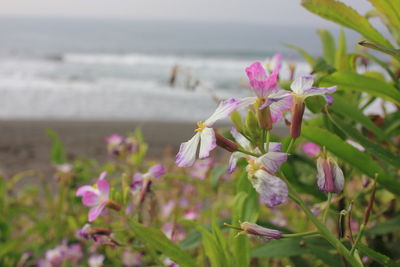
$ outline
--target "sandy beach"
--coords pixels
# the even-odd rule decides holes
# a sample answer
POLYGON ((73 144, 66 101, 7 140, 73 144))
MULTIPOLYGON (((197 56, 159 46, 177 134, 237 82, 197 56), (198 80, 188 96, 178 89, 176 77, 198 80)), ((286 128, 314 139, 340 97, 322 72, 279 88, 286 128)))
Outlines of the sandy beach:
MULTIPOLYGON (((180 143, 189 139, 193 133, 194 124, 186 122, 165 122, 115 121, 67 121, 33 120, 25 121, 21 120, 7 121, 0 121, 0 169, 6 174, 10 175, 20 171, 29 170, 49 170, 52 168, 50 162, 50 156, 51 140, 46 134, 46 129, 52 129, 57 132, 64 146, 68 159, 73 159, 77 157, 92 157, 103 163, 107 158, 106 147, 104 138, 114 133, 125 135, 133 131, 137 127, 141 127, 146 142, 149 143, 149 156, 154 157, 161 157, 166 149, 172 150, 174 154, 178 149, 180 143)), ((285 128, 278 128, 275 134, 285 132, 285 128)))

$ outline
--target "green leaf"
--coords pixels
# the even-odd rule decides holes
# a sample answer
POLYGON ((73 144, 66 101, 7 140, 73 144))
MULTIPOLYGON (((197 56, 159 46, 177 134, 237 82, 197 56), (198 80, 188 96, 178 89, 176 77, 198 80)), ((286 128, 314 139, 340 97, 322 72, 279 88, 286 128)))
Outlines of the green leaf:
POLYGON ((304 59, 308 62, 308 64, 312 67, 314 66, 316 61, 315 60, 310 54, 303 49, 292 44, 290 44, 286 43, 285 46, 296 51, 301 55, 302 55, 304 59))
POLYGON ((380 97, 384 99, 392 102, 396 104, 400 105, 400 92, 394 87, 388 83, 381 80, 350 72, 337 72, 323 78, 320 83, 321 86, 332 86, 337 85, 339 89, 344 90, 354 90, 368 93, 374 96, 380 97))
POLYGON ((202 234, 203 245, 205 250, 205 253, 209 259, 212 267, 228 267, 230 266, 229 259, 226 258, 224 249, 213 234, 208 231, 207 229, 200 225, 193 223, 197 226, 196 227, 202 234))
POLYGON ((259 258, 283 258, 295 256, 305 254, 309 254, 321 259, 330 266, 343 266, 340 259, 337 255, 331 254, 330 251, 332 248, 329 243, 321 238, 317 237, 315 238, 286 238, 278 240, 273 240, 260 246, 256 247, 252 250, 252 256, 259 258))
POLYGON ((375 7, 378 12, 384 16, 381 20, 385 20, 384 18, 386 18, 387 22, 383 21, 391 32, 393 36, 398 38, 399 36, 400 24, 400 1, 398 0, 369 0, 370 3, 375 7))
POLYGON ((333 105, 328 108, 338 114, 351 119, 356 122, 361 124, 364 127, 375 134, 380 140, 385 140, 387 139, 385 133, 371 121, 369 117, 365 116, 358 108, 348 103, 346 99, 341 97, 337 95, 335 95, 333 105))
POLYGON ((55 131, 51 129, 47 129, 46 131, 47 135, 51 138, 52 142, 51 153, 51 160, 53 164, 60 164, 65 163, 66 160, 65 159, 64 147, 55 131))
POLYGON ((322 29, 318 29, 317 32, 320 37, 323 49, 324 58, 329 65, 334 66, 335 62, 335 51, 336 53, 335 43, 334 39, 332 35, 328 30, 322 29))
POLYGON ((399 264, 394 262, 388 257, 368 247, 361 243, 358 243, 357 247, 361 252, 369 257, 375 261, 376 261, 384 266, 389 266, 387 267, 395 266, 399 267, 399 264))
POLYGON ((400 215, 397 216, 386 221, 380 222, 371 227, 364 231, 365 235, 382 235, 394 232, 398 232, 400 229, 400 215))
POLYGON ((192 266, 197 266, 197 264, 193 261, 193 257, 183 250, 173 242, 166 237, 159 229, 144 226, 134 221, 130 221, 129 225, 136 235, 142 242, 147 243, 157 250, 164 254, 167 257, 179 264, 179 265, 191 267, 192 266))
POLYGON ((324 129, 318 127, 302 125, 302 136, 315 143, 321 146, 325 146, 328 150, 343 160, 367 175, 373 178, 376 174, 380 175, 378 181, 388 190, 396 194, 400 194, 400 183, 382 170, 372 158, 365 153, 362 153, 351 145, 345 142, 335 135, 324 129))
POLYGON ((338 116, 330 116, 330 118, 334 124, 338 127, 355 141, 364 147, 366 151, 375 156, 384 160, 388 163, 400 169, 400 161, 398 157, 383 147, 372 142, 357 130, 353 127, 337 117, 338 116))
POLYGON ((334 65, 338 71, 347 71, 351 70, 351 66, 350 68, 347 52, 347 47, 345 35, 343 30, 341 30, 339 36, 338 47, 336 53, 336 58, 335 65, 334 65))
POLYGON ((398 60, 400 61, 400 50, 389 47, 369 42, 364 40, 364 41, 359 42, 358 44, 381 52, 394 57, 398 60))
POLYGON ((341 2, 334 0, 303 0, 301 4, 307 9, 311 12, 316 14, 328 20, 330 20, 345 27, 352 29, 360 33, 366 38, 371 41, 388 47, 392 47, 391 43, 386 39, 370 24, 366 18, 360 15, 357 11, 341 2))

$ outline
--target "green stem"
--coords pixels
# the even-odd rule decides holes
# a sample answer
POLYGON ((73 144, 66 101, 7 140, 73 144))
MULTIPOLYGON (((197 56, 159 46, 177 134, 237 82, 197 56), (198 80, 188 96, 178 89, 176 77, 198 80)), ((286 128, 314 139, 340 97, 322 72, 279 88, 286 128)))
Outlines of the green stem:
POLYGON ((318 218, 314 216, 314 215, 307 207, 302 200, 298 197, 296 193, 294 193, 295 198, 292 199, 300 206, 300 207, 311 221, 317 228, 322 236, 335 248, 339 251, 352 266, 353 266, 359 267, 364 266, 359 262, 352 256, 348 250, 330 231, 318 218))
POLYGON ((363 235, 364 229, 365 231, 365 225, 363 224, 361 224, 360 229, 353 246, 352 247, 350 251, 350 254, 353 255, 358 243, 360 242, 361 238, 363 235))
POLYGON ((266 150, 267 149, 268 152, 268 146, 266 149, 265 148, 264 143, 265 145, 266 135, 268 130, 264 129, 262 129, 262 135, 261 139, 260 148, 261 152, 264 153, 266 152, 266 150))
POLYGON ((315 235, 319 234, 319 231, 307 231, 309 232, 304 232, 292 234, 282 234, 281 237, 285 238, 302 237, 306 236, 315 235))
POLYGON ((266 142, 266 152, 269 152, 270 135, 270 131, 268 130, 266 130, 266 139, 264 139, 266 142))
POLYGON ((261 155, 254 153, 246 151, 241 149, 237 149, 237 151, 242 153, 256 157, 262 156, 261 155))
POLYGON ((327 218, 329 211, 332 198, 332 196, 333 194, 329 192, 328 194, 327 205, 324 212, 322 220, 323 223, 326 223, 327 218))
POLYGON ((294 143, 295 139, 291 138, 290 142, 287 149, 286 153, 290 153, 292 147, 294 143))

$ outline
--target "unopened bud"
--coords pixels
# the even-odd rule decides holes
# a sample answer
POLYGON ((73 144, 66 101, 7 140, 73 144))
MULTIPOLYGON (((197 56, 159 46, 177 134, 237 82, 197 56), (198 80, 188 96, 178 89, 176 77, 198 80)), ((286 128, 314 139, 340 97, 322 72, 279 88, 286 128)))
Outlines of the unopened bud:
POLYGON ((298 98, 295 98, 293 103, 292 110, 292 120, 290 130, 290 134, 293 139, 294 139, 300 136, 301 130, 302 120, 305 108, 305 105, 303 100, 298 98))
POLYGON ((226 138, 220 134, 216 131, 214 131, 215 133, 216 140, 216 144, 220 147, 225 149, 230 152, 234 152, 237 151, 238 147, 238 145, 234 142, 226 138))
POLYGON ((317 172, 318 170, 317 179, 317 183, 321 191, 333 193, 339 193, 343 190, 344 184, 344 176, 342 171, 338 165, 336 161, 329 157, 325 158, 326 157, 320 157, 317 161, 317 172))
POLYGON ((262 99, 258 98, 257 101, 257 112, 258 122, 260 129, 262 129, 271 130, 273 125, 272 124, 272 120, 269 106, 266 107, 260 110, 259 108, 264 104, 265 100, 266 99, 262 99))
POLYGON ((266 228, 258 225, 254 223, 246 222, 244 222, 240 224, 240 226, 244 232, 248 234, 257 236, 269 239, 280 239, 281 237, 281 232, 277 230, 273 229, 266 228))

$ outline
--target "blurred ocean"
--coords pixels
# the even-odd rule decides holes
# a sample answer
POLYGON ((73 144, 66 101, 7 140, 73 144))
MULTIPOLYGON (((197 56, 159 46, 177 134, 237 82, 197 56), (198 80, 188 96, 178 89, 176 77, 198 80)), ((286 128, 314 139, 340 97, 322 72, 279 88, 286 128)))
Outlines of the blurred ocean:
MULTIPOLYGON (((270 25, 179 22, 157 22, 114 20, 0 18, 0 119, 57 119, 80 120, 153 120, 194 121, 206 118, 217 104, 210 97, 210 92, 221 98, 245 96, 250 93, 242 86, 245 79, 244 68, 257 59, 262 61, 278 52, 284 55, 285 62, 282 75, 288 75, 287 60, 299 60, 295 52, 284 48, 283 43, 294 43, 315 55, 320 54, 320 42, 313 28, 294 27, 270 25), (179 66, 175 86, 170 87, 168 82, 173 66, 179 66)), ((297 61, 297 75, 304 74, 309 71, 305 63, 297 61)))

